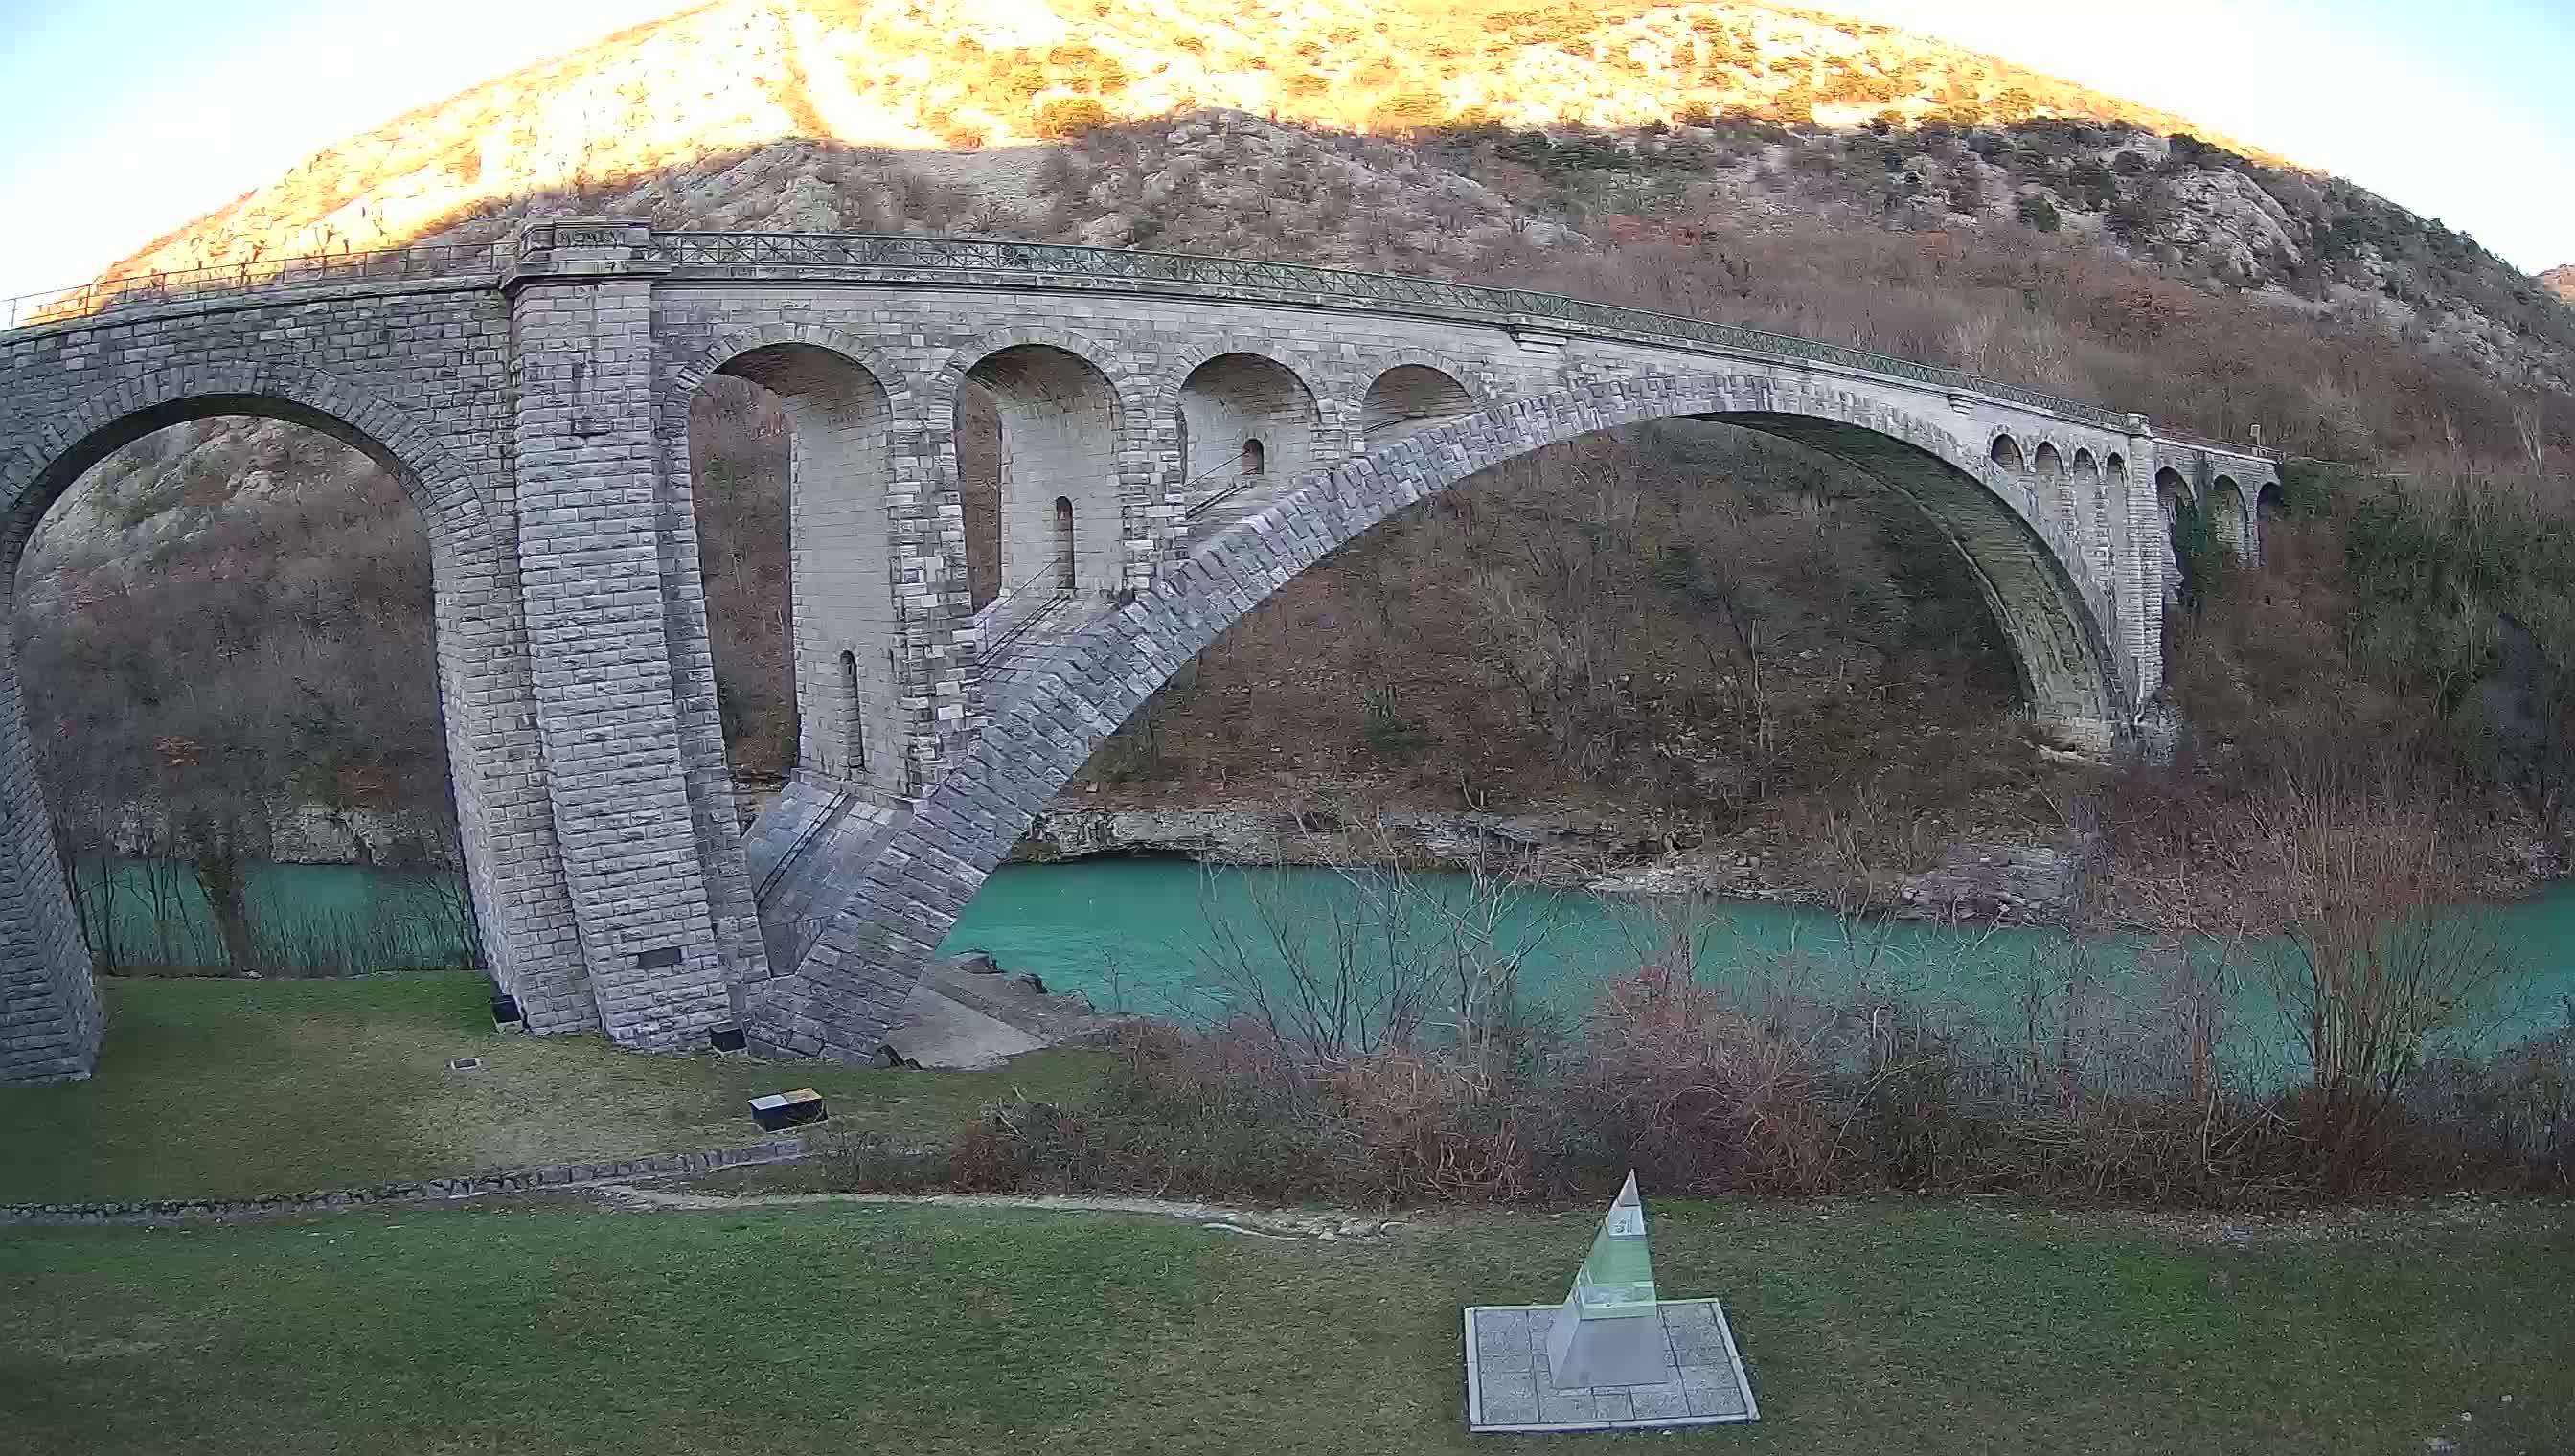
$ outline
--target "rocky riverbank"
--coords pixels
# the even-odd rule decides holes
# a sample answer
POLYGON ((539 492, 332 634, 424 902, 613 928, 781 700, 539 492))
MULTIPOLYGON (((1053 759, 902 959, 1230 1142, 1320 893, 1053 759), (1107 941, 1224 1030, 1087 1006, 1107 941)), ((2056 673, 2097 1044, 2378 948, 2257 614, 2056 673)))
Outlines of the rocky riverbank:
POLYGON ((2062 908, 2071 890, 2075 842, 1962 842, 1943 847, 1935 862, 1915 871, 1868 876, 1861 882, 1819 860, 1815 845, 1792 842, 1766 826, 1718 837, 1577 811, 1505 813, 1389 809, 1359 817, 1314 807, 1234 804, 1192 808, 1105 806, 1058 799, 1013 849, 1014 863, 1048 863, 1110 855, 1174 855, 1216 863, 1300 865, 1371 864, 1442 870, 1509 867, 1549 883, 1606 892, 1711 894, 1727 898, 1835 905, 1855 912, 1899 917, 2045 919, 2062 908))
MULTIPOLYGON (((434 810, 407 808, 390 809, 280 800, 265 805, 265 822, 254 831, 263 835, 248 845, 249 857, 279 863, 346 864, 410 868, 455 868, 450 830, 434 810)), ((114 854, 137 858, 169 857, 185 837, 182 813, 157 800, 134 800, 119 806, 105 837, 114 854)))

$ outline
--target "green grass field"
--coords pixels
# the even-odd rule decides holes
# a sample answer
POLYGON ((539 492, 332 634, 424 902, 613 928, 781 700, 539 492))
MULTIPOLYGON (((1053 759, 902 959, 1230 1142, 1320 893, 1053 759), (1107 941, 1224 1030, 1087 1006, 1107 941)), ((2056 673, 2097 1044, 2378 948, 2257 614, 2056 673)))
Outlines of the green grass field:
POLYGON ((993 1074, 854 1070, 827 1063, 755 1064, 742 1059, 637 1057, 594 1037, 538 1038, 492 1030, 486 981, 469 974, 419 973, 330 980, 104 980, 110 1028, 93 1078, 62 1086, 0 1089, 0 1201, 251 1195, 352 1187, 426 1175, 752 1142, 764 1135, 748 1119, 744 1100, 760 1092, 809 1084, 826 1093, 834 1130, 945 1137, 988 1101, 1018 1092, 1043 1098, 1079 1097, 1105 1064, 1102 1052, 1034 1053, 993 1074), (447 1060, 471 1054, 487 1061, 480 1073, 448 1072, 447 1060))
POLYGON ((1799 1205, 1652 1205, 1657 1272, 1667 1293, 1723 1295, 1752 1370, 1764 1424, 1664 1437, 1469 1440, 1462 1430, 1458 1306, 1556 1297, 1590 1236, 1588 1216, 1450 1215, 1369 1243, 1270 1242, 1154 1217, 839 1205, 699 1213, 619 1213, 563 1206, 396 1212, 226 1228, 9 1231, 0 1250, 0 1452, 1334 1452, 1628 1449, 1832 1453, 2408 1453, 2440 1433, 2466 1453, 2575 1450, 2575 1246, 2562 1210, 2517 1209, 2484 1226, 2405 1239, 2222 1249, 2070 1219, 1913 1206, 1831 1210, 1799 1205))

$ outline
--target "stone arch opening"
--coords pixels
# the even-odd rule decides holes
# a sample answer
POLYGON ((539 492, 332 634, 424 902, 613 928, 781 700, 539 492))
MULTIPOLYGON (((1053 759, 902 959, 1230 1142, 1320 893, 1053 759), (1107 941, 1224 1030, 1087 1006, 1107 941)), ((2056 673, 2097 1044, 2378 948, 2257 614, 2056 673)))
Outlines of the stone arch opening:
POLYGON ((1064 593, 1075 592, 1079 582, 1078 551, 1075 508, 1070 498, 1059 496, 1054 503, 1054 559, 1057 590, 1064 593))
POLYGON ((1177 397, 1185 495, 1195 500, 1239 489, 1244 481, 1267 475, 1296 477, 1317 463, 1316 441, 1321 419, 1314 397, 1294 371, 1273 359, 1247 352, 1222 354, 1195 367, 1183 381, 1177 397))
POLYGON ((2059 450, 2050 441, 2038 444, 2031 461, 2033 473, 2040 483, 2046 508, 2053 512, 2059 525, 2070 538, 2079 540, 2080 522, 2073 485, 2059 450))
POLYGON ((2198 524, 2198 509, 2187 479, 2172 467, 2162 467, 2155 476, 2155 492, 2163 528, 2158 546, 2164 594, 2167 605, 2177 603, 2187 586, 2184 565, 2187 554, 2185 538, 2198 524))
POLYGON ((795 973, 805 1004, 854 1007, 788 1033, 789 1049, 841 1056, 868 1055, 894 1008, 867 1002, 891 967, 900 979, 918 974, 926 954, 1047 798, 1072 777, 1111 731, 1228 627, 1279 587, 1389 517, 1488 468, 1547 445, 1641 421, 1681 416, 1713 420, 1794 442, 1842 460, 1921 509, 1970 563, 1978 588, 2003 624, 2037 728, 2049 737, 2099 750, 2109 747, 2132 696, 2114 666, 2097 611, 2036 524, 2019 514, 2019 486, 1939 427, 1832 390, 1753 377, 1653 377, 1550 394, 1444 426, 1315 477, 1274 505, 1264 522, 1292 521, 1292 531, 1236 526, 1207 542, 1126 611, 1092 617, 1060 651, 1061 670, 1018 682, 992 705, 991 722, 884 848, 795 973))
POLYGON ((2266 481, 2257 490, 2255 505, 2255 552, 2258 557, 2267 557, 2286 513, 2285 498, 2279 481, 2266 481))
POLYGON ((2093 454, 2088 448, 2077 448, 2072 460, 2071 471, 2077 504, 2075 535, 2078 543, 2088 556, 2099 558, 2105 549, 2108 538, 2107 502, 2101 472, 2093 454))
MULTIPOLYGON (((2112 452, 2104 458, 2102 470, 2102 494, 2105 505, 2095 546, 2101 560, 2107 567, 2117 561, 2120 540, 2127 534, 2129 478, 2128 467, 2122 455, 2112 452)), ((2107 574, 2107 580, 2117 582, 2116 574, 2107 574)))
POLYGON ((865 693, 854 650, 844 650, 840 655, 843 684, 844 709, 848 712, 850 730, 848 747, 854 770, 865 773, 868 757, 864 722, 865 693))
POLYGON ((2024 460, 2020 445, 2008 434, 1997 434, 1989 447, 1989 458, 1992 464, 2003 469, 2017 473, 2024 470, 2024 460))
POLYGON ((461 869, 458 887, 406 908, 402 957, 484 965, 527 1009, 532 1030, 563 1030, 590 1014, 579 978, 529 968, 524 894, 500 897, 497 885, 548 871, 539 845, 498 842, 544 824, 544 789, 506 751, 531 704, 511 614, 466 609, 494 594, 508 570, 503 546, 469 480, 396 411, 343 386, 281 370, 262 387, 194 395, 206 379, 147 379, 103 408, 66 415, 67 449, 1 481, 0 551, 14 620, 0 642, 0 875, 14 941, 0 961, 0 996, 11 1012, 0 1083, 86 1075, 101 1026, 92 970, 151 959, 278 973, 385 968, 341 962, 370 950, 319 926, 266 880, 263 864, 297 847, 379 864, 461 869), (183 925, 141 909, 127 867, 93 858, 160 856, 197 909, 183 925), (279 492, 263 481, 320 476, 343 482, 346 492, 279 492), (158 539, 142 568, 124 554, 136 538, 158 539), (133 641, 122 646, 84 628, 105 622, 133 641))
POLYGON ((828 347, 792 341, 752 347, 717 366, 689 402, 689 458, 711 647, 728 759, 739 773, 780 774, 799 766, 841 779, 892 788, 906 730, 889 651, 902 633, 890 561, 891 405, 888 389, 867 366, 828 347))
POLYGON ((2210 525, 2218 543, 2231 555, 2241 558, 2250 555, 2248 506, 2240 486, 2231 476, 2220 475, 2215 480, 2210 495, 2210 525))
POLYGON ((1472 396, 1456 379, 1441 371, 1424 365, 1404 364, 1385 370, 1374 379, 1362 397, 1360 427, 1365 447, 1371 449, 1390 443, 1474 409, 1472 396))
POLYGON ((1054 593, 1064 575, 1057 538, 1059 500, 1069 505, 1073 526, 1073 577, 1089 591, 1112 591, 1124 577, 1119 451, 1123 422, 1117 388, 1099 368, 1077 355, 1052 345, 1026 344, 1003 348, 969 369, 957 402, 960 482, 966 498, 970 578, 976 573, 978 517, 989 522, 989 543, 980 552, 992 565, 973 593, 979 610, 1020 592, 1054 593), (988 432, 990 457, 969 462, 969 427, 988 432), (975 491, 979 470, 990 485, 975 491))

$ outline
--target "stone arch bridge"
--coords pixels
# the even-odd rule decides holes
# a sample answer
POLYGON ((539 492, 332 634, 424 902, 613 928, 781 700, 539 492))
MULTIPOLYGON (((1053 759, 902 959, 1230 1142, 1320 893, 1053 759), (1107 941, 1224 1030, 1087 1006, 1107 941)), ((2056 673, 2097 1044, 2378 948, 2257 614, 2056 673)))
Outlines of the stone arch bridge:
MULTIPOLYGON (((508 245, 299 260, 117 284, 20 306, 0 342, 0 548, 11 575, 41 514, 93 463, 151 430, 206 415, 265 415, 322 429, 385 465, 416 501, 431 534, 441 699, 467 871, 493 973, 540 1032, 594 1029, 636 1049, 689 1050, 732 1028, 775 1050, 870 1055, 938 940, 1042 803, 1158 685, 1270 592, 1385 517, 1511 457, 1595 431, 1676 416, 1726 421, 1837 455, 1922 509, 1963 553, 2012 646, 2034 730, 2080 751, 2112 750, 2157 698, 2173 512, 2209 511, 2225 544, 2256 551, 2268 459, 2153 429, 2145 418, 1841 347, 1537 293, 1285 265, 982 240, 665 232, 628 220, 531 223, 508 245), (781 800, 743 834, 725 767, 691 500, 690 402, 713 374, 747 377, 781 396, 793 426, 793 614, 804 764, 781 800)), ((99 1001, 49 831, 12 662, 0 658, 0 1082, 84 1076, 100 1036, 99 1001)))

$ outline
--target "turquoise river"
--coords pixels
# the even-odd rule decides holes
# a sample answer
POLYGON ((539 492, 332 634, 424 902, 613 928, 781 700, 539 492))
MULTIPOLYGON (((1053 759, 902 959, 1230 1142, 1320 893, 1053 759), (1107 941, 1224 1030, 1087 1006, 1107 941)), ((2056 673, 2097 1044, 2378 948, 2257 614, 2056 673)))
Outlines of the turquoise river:
MULTIPOLYGON (((1721 901, 1684 915, 1675 899, 1548 891, 1481 903, 1461 875, 1415 875, 1405 894, 1389 899, 1376 880, 1316 869, 1221 870, 1174 858, 1112 858, 996 871, 947 938, 947 951, 986 950, 1010 970, 1037 972, 1051 989, 1081 989, 1103 1008, 1198 1017, 1219 1013, 1247 979, 1277 985, 1287 965, 1378 964, 1397 956, 1438 959, 1462 942, 1487 960, 1516 956, 1524 996, 1572 1012, 1589 1003, 1597 983, 1688 945, 1696 976, 1837 999, 1884 996, 2017 1021, 2036 985, 2064 985, 2074 964, 2095 999, 2133 991, 2141 1008, 2155 1003, 2147 988, 2173 980, 2178 954, 2124 935, 2089 942, 2078 959, 2061 931, 2019 926, 1957 928, 1913 921, 1842 922, 1821 909, 1721 901)), ((264 952, 279 962, 346 969, 457 963, 464 950, 451 875, 346 865, 270 864, 255 869, 249 895, 264 952)), ((130 962, 169 965, 221 964, 220 942, 193 884, 175 866, 93 860, 80 866, 88 919, 103 920, 130 962)), ((2485 912, 2512 965, 2482 1019, 2502 1039, 2561 1025, 2575 1013, 2575 884, 2556 884, 2535 897, 2485 912)), ((2277 1022, 2269 1002, 2249 988, 2237 997, 2239 1018, 2277 1022)))

